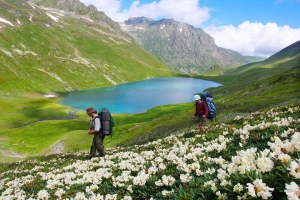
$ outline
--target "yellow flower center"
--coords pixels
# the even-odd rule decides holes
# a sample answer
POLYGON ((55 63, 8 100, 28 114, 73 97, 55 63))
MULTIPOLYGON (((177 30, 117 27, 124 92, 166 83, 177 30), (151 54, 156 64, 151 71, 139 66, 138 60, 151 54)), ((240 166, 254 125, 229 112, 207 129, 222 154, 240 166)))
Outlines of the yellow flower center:
POLYGON ((262 191, 262 187, 256 187, 256 191, 257 193, 261 191, 262 191))

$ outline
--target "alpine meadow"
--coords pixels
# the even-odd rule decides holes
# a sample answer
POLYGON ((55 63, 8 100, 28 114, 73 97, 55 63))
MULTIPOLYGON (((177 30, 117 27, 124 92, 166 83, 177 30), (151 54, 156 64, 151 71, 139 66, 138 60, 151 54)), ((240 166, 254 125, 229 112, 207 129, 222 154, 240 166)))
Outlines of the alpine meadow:
MULTIPOLYGON (((182 37, 178 43, 172 43, 173 49, 168 56, 165 46, 159 44, 167 44, 151 26, 150 32, 125 32, 119 23, 115 22, 93 6, 86 6, 76 0, 1 0, 0 5, 0 151, 0 199, 114 199, 118 200, 143 199, 265 199, 292 200, 300 198, 300 40, 265 59, 255 57, 243 56, 231 50, 219 49, 220 55, 216 55, 218 48, 214 43, 204 47, 200 52, 213 52, 205 64, 205 56, 201 54, 201 61, 197 60, 197 54, 192 54, 193 65, 181 61, 175 62, 185 41, 182 37), (73 91, 100 88, 160 77, 180 77, 196 78, 220 83, 224 86, 205 89, 213 95, 218 114, 215 120, 207 122, 205 132, 199 134, 197 125, 192 116, 194 112, 194 102, 186 103, 158 106, 138 114, 112 114, 115 123, 112 136, 107 136, 104 140, 106 156, 88 159, 92 138, 87 133, 91 118, 84 111, 61 105, 62 95, 73 91), (153 55, 146 47, 156 47, 153 55), (153 36, 151 40, 144 36, 153 36), (202 63, 198 70, 197 63, 202 63), (226 61, 226 66, 221 65, 226 61)), ((202 31, 197 31, 185 25, 193 33, 201 32, 201 37, 208 38, 209 43, 214 41, 202 31)), ((172 21, 169 26, 181 24, 172 21)), ((174 31, 170 26, 166 31, 174 31)))

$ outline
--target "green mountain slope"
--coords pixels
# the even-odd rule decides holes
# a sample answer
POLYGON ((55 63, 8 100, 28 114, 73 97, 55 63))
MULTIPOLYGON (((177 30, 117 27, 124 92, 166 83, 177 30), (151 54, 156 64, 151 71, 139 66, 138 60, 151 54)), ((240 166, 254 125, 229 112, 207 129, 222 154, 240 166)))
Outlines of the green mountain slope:
POLYGON ((0 95, 4 96, 19 95, 31 93, 38 93, 43 94, 64 92, 68 91, 102 87, 161 76, 169 76, 173 73, 171 69, 158 60, 134 43, 132 38, 128 35, 120 30, 118 25, 94 10, 90 11, 88 15, 79 15, 74 12, 69 12, 52 9, 42 9, 32 4, 19 0, 1 1, 0 6, 1 29, 0 36, 0 58, 1 62, 0 85, 0 95))
POLYGON ((225 74, 233 74, 240 75, 246 72, 250 72, 250 70, 255 69, 274 69, 269 71, 273 74, 275 74, 284 70, 292 68, 292 67, 300 65, 300 41, 288 46, 265 60, 260 62, 252 63, 233 69, 228 70, 225 74))

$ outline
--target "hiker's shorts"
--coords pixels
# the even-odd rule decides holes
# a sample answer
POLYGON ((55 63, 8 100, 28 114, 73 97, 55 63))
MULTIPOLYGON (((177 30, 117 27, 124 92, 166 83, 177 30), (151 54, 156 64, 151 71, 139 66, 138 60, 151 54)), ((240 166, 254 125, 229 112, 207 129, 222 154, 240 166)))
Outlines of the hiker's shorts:
POLYGON ((207 118, 206 118, 201 115, 200 117, 199 115, 199 123, 198 121, 199 126, 205 126, 207 118))

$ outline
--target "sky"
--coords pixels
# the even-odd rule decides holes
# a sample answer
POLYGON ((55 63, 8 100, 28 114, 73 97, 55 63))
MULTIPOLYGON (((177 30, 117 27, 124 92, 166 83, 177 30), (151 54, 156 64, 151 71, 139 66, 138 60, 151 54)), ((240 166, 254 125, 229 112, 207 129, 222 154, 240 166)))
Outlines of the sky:
POLYGON ((237 51, 243 55, 268 57, 276 53, 282 49, 300 40, 300 0, 155 0, 83 0, 79 0, 86 5, 94 5, 99 11, 103 11, 106 15, 116 22, 123 22, 131 17, 139 17, 144 16, 155 20, 166 19, 174 19, 175 21, 184 22, 193 26, 198 29, 200 28, 213 37, 217 46, 237 51))

